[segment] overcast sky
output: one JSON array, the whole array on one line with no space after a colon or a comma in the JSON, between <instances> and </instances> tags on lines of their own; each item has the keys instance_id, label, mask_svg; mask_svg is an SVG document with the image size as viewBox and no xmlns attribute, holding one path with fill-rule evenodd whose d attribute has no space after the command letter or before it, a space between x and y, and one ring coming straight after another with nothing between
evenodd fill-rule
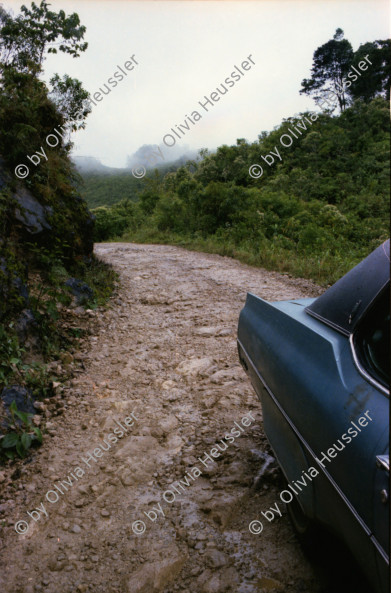
<instances>
[{"instance_id":1,"label":"overcast sky","mask_svg":"<svg viewBox=\"0 0 391 593\"><path fill-rule=\"evenodd\" d=\"M338 26L343 29L354 50L362 43L390 37L388 1L379 0L299 0L207 1L51 0L52 10L64 9L68 13L77 12L87 29L85 38L90 47L77 59L61 54L48 57L44 64L46 81L56 72L78 78L92 95L133 55L138 64L96 105L88 118L86 130L73 134L74 147L73 154L99 158L103 164L115 167L125 167L127 157L144 144L162 144L163 137L195 110L203 117L193 125L187 120L189 128L176 142L175 148L214 148L222 144L235 144L237 138L245 138L252 143L263 130L271 131L284 118L315 107L311 98L299 94L302 78L309 77L314 50L332 38ZM250 54L254 63L225 95L206 112L198 103L213 92ZM24 1L7 1L2 6L17 13ZM162 151L169 160L170 148L164 147Z\"/></svg>"}]
</instances>

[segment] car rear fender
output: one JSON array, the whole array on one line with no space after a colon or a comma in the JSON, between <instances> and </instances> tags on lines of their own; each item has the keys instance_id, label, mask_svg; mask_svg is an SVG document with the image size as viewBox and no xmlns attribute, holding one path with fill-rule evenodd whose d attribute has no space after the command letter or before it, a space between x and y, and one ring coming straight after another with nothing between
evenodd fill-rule
<instances>
[{"instance_id":1,"label":"car rear fender","mask_svg":"<svg viewBox=\"0 0 391 593\"><path fill-rule=\"evenodd\" d=\"M292 486L304 513L310 518L314 518L315 514L314 503L314 491L311 481L306 480L305 473L309 468L310 464L305 454L304 450L296 433L296 429L285 414L275 397L270 391L248 355L242 344L238 340L239 359L250 378L253 386L261 402L263 414L265 432L275 456L286 479ZM306 487L294 486L297 479L303 480L307 483Z\"/></svg>"}]
</instances>

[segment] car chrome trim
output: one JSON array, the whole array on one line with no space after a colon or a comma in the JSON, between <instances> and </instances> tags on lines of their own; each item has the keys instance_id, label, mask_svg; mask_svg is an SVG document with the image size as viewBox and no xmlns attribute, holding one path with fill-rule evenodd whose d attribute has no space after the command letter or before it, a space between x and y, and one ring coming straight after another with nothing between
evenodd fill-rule
<instances>
[{"instance_id":1,"label":"car chrome trim","mask_svg":"<svg viewBox=\"0 0 391 593\"><path fill-rule=\"evenodd\" d=\"M341 327L335 323L329 320L316 312L312 311L309 307L307 307L304 309L307 314L335 330L346 337L350 337L350 332Z\"/></svg>"},{"instance_id":2,"label":"car chrome trim","mask_svg":"<svg viewBox=\"0 0 391 593\"><path fill-rule=\"evenodd\" d=\"M261 374L260 374L240 340L237 338L237 342L257 376L265 388L275 404L296 435L305 448L314 460L316 465L327 478L332 486L351 512L361 527L383 557L387 557L386 553L373 535L369 528L334 480L327 470L317 461L315 453L288 416L276 398L267 385Z\"/></svg>"},{"instance_id":3,"label":"car chrome trim","mask_svg":"<svg viewBox=\"0 0 391 593\"><path fill-rule=\"evenodd\" d=\"M389 463L389 456L387 455L380 455L376 457L377 466L381 469L383 469L389 473L390 466Z\"/></svg>"},{"instance_id":4,"label":"car chrome trim","mask_svg":"<svg viewBox=\"0 0 391 593\"><path fill-rule=\"evenodd\" d=\"M350 334L349 338L353 359L356 367L361 376L363 376L366 380L383 393L389 398L389 390L383 385L375 379L365 370L361 364L356 352L354 342L354 334Z\"/></svg>"},{"instance_id":5,"label":"car chrome trim","mask_svg":"<svg viewBox=\"0 0 391 593\"><path fill-rule=\"evenodd\" d=\"M381 545L380 545L375 536L372 535L371 538L370 538L377 551L381 556L384 561L389 565L390 561L389 557L386 553Z\"/></svg>"}]
</instances>

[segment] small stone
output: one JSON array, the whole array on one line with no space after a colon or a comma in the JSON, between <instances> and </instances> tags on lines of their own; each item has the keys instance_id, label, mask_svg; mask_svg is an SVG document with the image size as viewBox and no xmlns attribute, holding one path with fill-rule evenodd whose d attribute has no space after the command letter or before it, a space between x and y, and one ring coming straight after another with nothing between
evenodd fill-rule
<instances>
[{"instance_id":1,"label":"small stone","mask_svg":"<svg viewBox=\"0 0 391 593\"><path fill-rule=\"evenodd\" d=\"M75 533L80 533L82 531L80 526L76 524L72 527L72 532Z\"/></svg>"},{"instance_id":2,"label":"small stone","mask_svg":"<svg viewBox=\"0 0 391 593\"><path fill-rule=\"evenodd\" d=\"M228 560L227 556L223 553L216 549L211 549L207 551L205 555L208 566L212 567L213 568L219 568L227 565L228 564Z\"/></svg>"},{"instance_id":3,"label":"small stone","mask_svg":"<svg viewBox=\"0 0 391 593\"><path fill-rule=\"evenodd\" d=\"M199 551L203 551L205 548L205 546L203 542L199 542L194 546L194 550L195 549Z\"/></svg>"},{"instance_id":4,"label":"small stone","mask_svg":"<svg viewBox=\"0 0 391 593\"><path fill-rule=\"evenodd\" d=\"M43 402L39 401L35 401L33 404L34 408L40 411L46 411L47 409L47 407Z\"/></svg>"},{"instance_id":5,"label":"small stone","mask_svg":"<svg viewBox=\"0 0 391 593\"><path fill-rule=\"evenodd\" d=\"M110 512L105 509L102 509L101 512L101 516L104 517L110 517Z\"/></svg>"},{"instance_id":6,"label":"small stone","mask_svg":"<svg viewBox=\"0 0 391 593\"><path fill-rule=\"evenodd\" d=\"M261 592L271 591L271 590L275 592L284 590L283 589L283 585L278 581L274 579L265 577L262 577L258 582L260 589Z\"/></svg>"},{"instance_id":7,"label":"small stone","mask_svg":"<svg viewBox=\"0 0 391 593\"><path fill-rule=\"evenodd\" d=\"M86 562L84 566L84 570L89 571L94 569L94 565L90 562Z\"/></svg>"},{"instance_id":8,"label":"small stone","mask_svg":"<svg viewBox=\"0 0 391 593\"><path fill-rule=\"evenodd\" d=\"M63 363L63 364L67 365L72 363L74 359L72 355L68 352L65 352L61 353L60 357Z\"/></svg>"},{"instance_id":9,"label":"small stone","mask_svg":"<svg viewBox=\"0 0 391 593\"><path fill-rule=\"evenodd\" d=\"M49 570L50 570L53 572L58 572L62 570L66 566L67 562L65 558L60 561L54 560L49 561L48 566Z\"/></svg>"}]
</instances>

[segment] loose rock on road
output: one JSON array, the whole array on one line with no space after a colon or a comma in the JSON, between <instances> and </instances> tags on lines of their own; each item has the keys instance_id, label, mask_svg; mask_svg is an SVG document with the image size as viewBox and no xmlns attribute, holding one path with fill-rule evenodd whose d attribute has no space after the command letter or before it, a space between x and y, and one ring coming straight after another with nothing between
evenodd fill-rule
<instances>
[{"instance_id":1,"label":"loose rock on road","mask_svg":"<svg viewBox=\"0 0 391 593\"><path fill-rule=\"evenodd\" d=\"M277 499L280 490L277 465L269 462L271 453L263 431L261 407L238 361L236 345L237 320L248 290L270 301L315 296L322 291L313 283L241 264L229 258L187 251L176 247L114 243L96 245L96 254L113 265L120 275L120 287L108 310L99 310L93 319L93 335L84 342L81 352L84 369L80 369L66 392L67 413L59 419L30 463L22 464L19 491L10 489L2 508L6 524L1 551L0 590L9 593L67 593L90 591L97 593L168 593L176 591L195 593L255 593L270 591L293 593L320 593L322 589L311 565L303 554L286 516L266 525L259 536L250 534L248 524ZM208 468L197 461L250 413L254 419ZM120 425L125 429L96 460L88 465L81 459L96 448ZM15 534L14 525L17 520L26 520L30 526L24 535ZM169 488L174 494L169 503L163 495ZM26 512L41 508L42 512L32 518ZM254 480L262 467L266 468L254 487ZM203 472L199 475L190 474L195 465ZM133 412L136 421L123 425Z\"/></svg>"}]
</instances>

